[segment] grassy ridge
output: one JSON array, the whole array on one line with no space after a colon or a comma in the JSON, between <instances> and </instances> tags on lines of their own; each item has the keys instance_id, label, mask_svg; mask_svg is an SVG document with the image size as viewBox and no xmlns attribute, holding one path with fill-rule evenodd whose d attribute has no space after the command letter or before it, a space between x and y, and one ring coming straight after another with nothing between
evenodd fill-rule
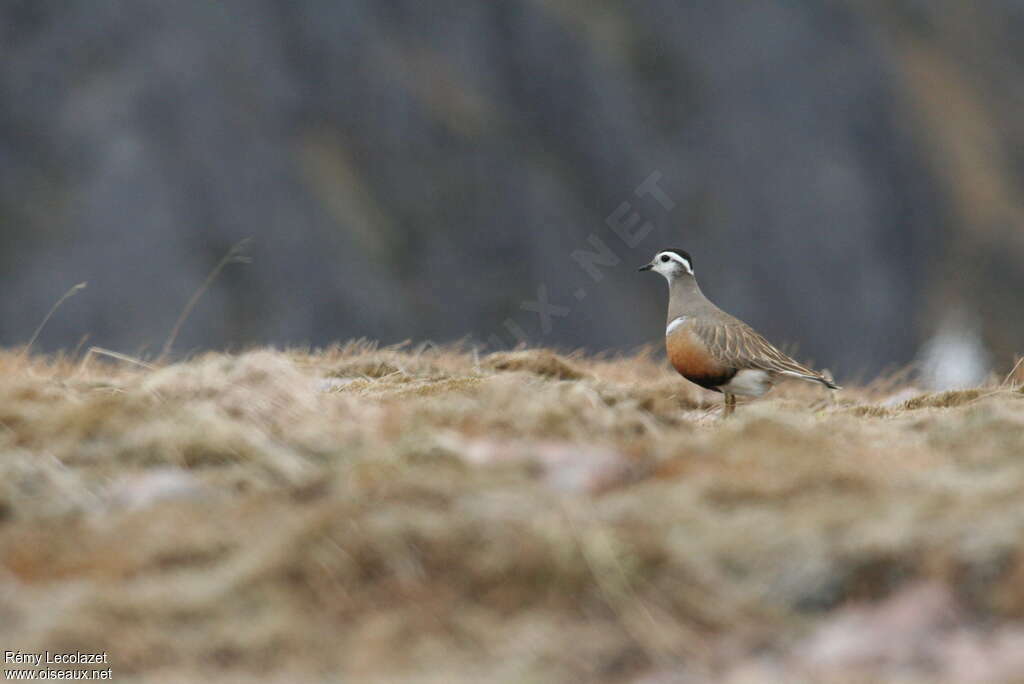
<instances>
[{"instance_id":1,"label":"grassy ridge","mask_svg":"<svg viewBox=\"0 0 1024 684\"><path fill-rule=\"evenodd\" d=\"M680 675L720 681L839 680L853 671L873 680L899 673L908 681L953 681L967 664L984 664L993 681L1004 681L1024 647L1024 535L1024 393L1012 383L937 395L886 385L846 389L834 397L810 385L792 383L721 422L718 398L679 379L655 357L589 358L532 350L481 356L453 349L417 352L356 343L319 352L258 350L238 355L213 354L158 368L7 354L0 356L0 641L6 649L108 651L115 676L193 678L214 675L477 681L672 681Z\"/></svg>"}]
</instances>

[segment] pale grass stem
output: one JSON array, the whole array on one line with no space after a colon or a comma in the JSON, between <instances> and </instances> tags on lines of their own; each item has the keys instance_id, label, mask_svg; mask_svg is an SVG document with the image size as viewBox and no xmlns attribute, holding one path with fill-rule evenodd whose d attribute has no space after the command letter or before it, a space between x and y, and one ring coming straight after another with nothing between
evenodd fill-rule
<instances>
[{"instance_id":1,"label":"pale grass stem","mask_svg":"<svg viewBox=\"0 0 1024 684\"><path fill-rule=\"evenodd\" d=\"M1014 377L1019 369L1021 368L1024 363L1024 356L1020 357L1016 363L1011 370L1007 375L1004 380L1001 386L1008 385Z\"/></svg>"},{"instance_id":2,"label":"pale grass stem","mask_svg":"<svg viewBox=\"0 0 1024 684\"><path fill-rule=\"evenodd\" d=\"M168 338L157 361L163 360L169 353L182 327L201 297L209 288L225 267L232 263L250 263L250 259L242 254L251 239L247 238L235 244L210 272L201 286L196 290L183 309L171 330Z\"/></svg>"},{"instance_id":3,"label":"pale grass stem","mask_svg":"<svg viewBox=\"0 0 1024 684\"><path fill-rule=\"evenodd\" d=\"M80 339L70 354L70 358L77 358L81 350L89 339L91 335L89 333L85 333Z\"/></svg>"},{"instance_id":4,"label":"pale grass stem","mask_svg":"<svg viewBox=\"0 0 1024 684\"><path fill-rule=\"evenodd\" d=\"M91 346L83 358L82 362L79 367L78 372L80 375L84 371L90 359L93 355L109 357L118 360L129 363L151 370L155 370L155 366L130 356L122 353L95 346Z\"/></svg>"},{"instance_id":5,"label":"pale grass stem","mask_svg":"<svg viewBox=\"0 0 1024 684\"><path fill-rule=\"evenodd\" d=\"M34 332L24 349L23 355L27 357L33 345L50 319L65 301L87 287L87 282L82 282L73 286L61 296L48 312Z\"/></svg>"}]
</instances>

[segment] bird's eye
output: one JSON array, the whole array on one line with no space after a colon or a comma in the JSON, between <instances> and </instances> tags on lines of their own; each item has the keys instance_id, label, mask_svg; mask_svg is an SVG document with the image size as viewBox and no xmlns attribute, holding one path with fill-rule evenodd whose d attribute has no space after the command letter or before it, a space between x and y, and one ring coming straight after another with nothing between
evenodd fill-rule
<instances>
[{"instance_id":1,"label":"bird's eye","mask_svg":"<svg viewBox=\"0 0 1024 684\"><path fill-rule=\"evenodd\" d=\"M660 261L664 263L669 261L671 259L666 255L662 255L660 259Z\"/></svg>"}]
</instances>

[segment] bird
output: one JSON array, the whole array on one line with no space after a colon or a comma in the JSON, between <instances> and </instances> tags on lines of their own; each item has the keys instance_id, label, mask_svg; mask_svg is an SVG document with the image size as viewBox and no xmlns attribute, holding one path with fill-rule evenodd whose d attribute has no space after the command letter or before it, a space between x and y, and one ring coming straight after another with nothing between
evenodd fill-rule
<instances>
[{"instance_id":1,"label":"bird","mask_svg":"<svg viewBox=\"0 0 1024 684\"><path fill-rule=\"evenodd\" d=\"M724 417L730 416L735 409L737 396L760 397L771 389L780 376L818 383L832 390L840 389L829 377L797 362L779 350L747 324L720 309L705 296L697 283L690 254L682 249L664 249L656 253L651 262L641 267L640 271L654 271L667 279L670 293L665 334L667 355L675 370L688 380L702 387L724 394Z\"/></svg>"}]
</instances>

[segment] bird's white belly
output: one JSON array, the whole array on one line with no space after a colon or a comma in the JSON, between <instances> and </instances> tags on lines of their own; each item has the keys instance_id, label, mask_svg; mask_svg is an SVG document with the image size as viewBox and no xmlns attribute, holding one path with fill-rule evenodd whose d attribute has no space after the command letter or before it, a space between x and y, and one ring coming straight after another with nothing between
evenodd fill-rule
<instances>
[{"instance_id":1,"label":"bird's white belly","mask_svg":"<svg viewBox=\"0 0 1024 684\"><path fill-rule=\"evenodd\" d=\"M771 375L766 371L754 369L746 369L740 371L727 383L718 387L721 391L742 396L760 397L771 388L773 383Z\"/></svg>"}]
</instances>

